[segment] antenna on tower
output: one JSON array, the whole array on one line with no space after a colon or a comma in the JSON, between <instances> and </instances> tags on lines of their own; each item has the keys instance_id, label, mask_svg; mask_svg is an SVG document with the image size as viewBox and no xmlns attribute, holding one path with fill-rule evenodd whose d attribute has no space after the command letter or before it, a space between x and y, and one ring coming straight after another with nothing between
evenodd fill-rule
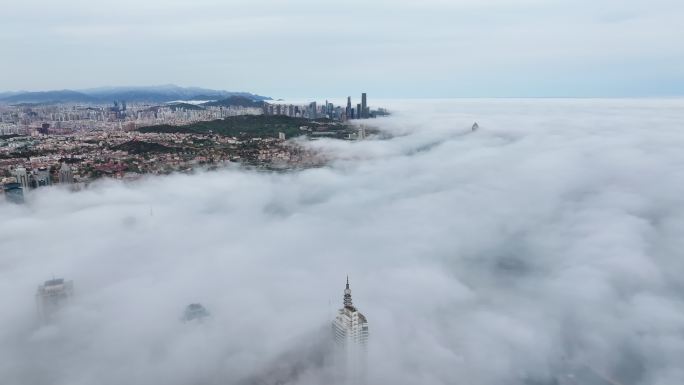
<instances>
[{"instance_id":1,"label":"antenna on tower","mask_svg":"<svg viewBox=\"0 0 684 385\"><path fill-rule=\"evenodd\" d=\"M352 307L351 291L350 289L348 276L347 274L347 278L346 287L344 291L344 299L343 303L345 307Z\"/></svg>"}]
</instances>

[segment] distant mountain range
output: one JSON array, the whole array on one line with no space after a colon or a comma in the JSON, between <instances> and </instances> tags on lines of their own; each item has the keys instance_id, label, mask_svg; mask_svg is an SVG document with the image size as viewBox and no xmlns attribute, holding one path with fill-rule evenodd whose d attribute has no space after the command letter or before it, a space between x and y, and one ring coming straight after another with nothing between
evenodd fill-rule
<instances>
[{"instance_id":1,"label":"distant mountain range","mask_svg":"<svg viewBox=\"0 0 684 385\"><path fill-rule=\"evenodd\" d=\"M181 87L174 85L165 85L161 86L141 87L109 87L80 90L60 90L36 92L0 92L0 103L10 104L27 103L108 103L123 100L127 102L146 102L163 103L181 100L204 100L208 101L228 99L232 97L239 97L249 101L258 103L265 100L271 100L271 98L246 92L236 92L190 87Z\"/></svg>"}]
</instances>

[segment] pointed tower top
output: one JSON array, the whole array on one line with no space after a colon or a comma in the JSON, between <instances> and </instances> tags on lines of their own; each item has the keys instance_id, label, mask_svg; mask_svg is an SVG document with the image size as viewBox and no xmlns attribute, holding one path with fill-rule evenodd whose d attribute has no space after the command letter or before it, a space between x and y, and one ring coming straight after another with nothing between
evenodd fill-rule
<instances>
[{"instance_id":1,"label":"pointed tower top","mask_svg":"<svg viewBox=\"0 0 684 385\"><path fill-rule=\"evenodd\" d=\"M345 307L352 307L351 291L350 289L348 276L347 275L346 289L345 287L344 294L344 302L343 302Z\"/></svg>"}]
</instances>

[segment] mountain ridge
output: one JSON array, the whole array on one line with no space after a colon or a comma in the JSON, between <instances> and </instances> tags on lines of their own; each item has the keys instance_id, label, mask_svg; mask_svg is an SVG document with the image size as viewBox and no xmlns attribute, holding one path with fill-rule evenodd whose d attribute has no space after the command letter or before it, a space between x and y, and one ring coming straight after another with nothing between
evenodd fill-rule
<instances>
[{"instance_id":1,"label":"mountain ridge","mask_svg":"<svg viewBox=\"0 0 684 385\"><path fill-rule=\"evenodd\" d=\"M252 93L209 89L197 87L182 87L170 84L171 85L151 86L111 87L102 87L78 90L65 89L61 90L36 91L24 92L20 91L10 92L0 92L0 103L12 104L23 103L63 103L67 102L82 103L107 103L117 100L124 100L128 102L148 102L163 103L181 100L204 100L209 101L226 99L232 97L240 97L254 101L272 100L271 98Z\"/></svg>"}]
</instances>

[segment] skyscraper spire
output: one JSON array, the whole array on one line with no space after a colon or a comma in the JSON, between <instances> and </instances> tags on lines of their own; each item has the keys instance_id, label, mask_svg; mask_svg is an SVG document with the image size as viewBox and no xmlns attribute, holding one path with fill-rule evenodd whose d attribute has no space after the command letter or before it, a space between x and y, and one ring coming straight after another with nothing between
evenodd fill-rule
<instances>
[{"instance_id":1,"label":"skyscraper spire","mask_svg":"<svg viewBox=\"0 0 684 385\"><path fill-rule=\"evenodd\" d=\"M345 307L352 307L351 291L350 289L348 276L347 275L346 289L345 287L344 294L344 302L343 302Z\"/></svg>"}]
</instances>

